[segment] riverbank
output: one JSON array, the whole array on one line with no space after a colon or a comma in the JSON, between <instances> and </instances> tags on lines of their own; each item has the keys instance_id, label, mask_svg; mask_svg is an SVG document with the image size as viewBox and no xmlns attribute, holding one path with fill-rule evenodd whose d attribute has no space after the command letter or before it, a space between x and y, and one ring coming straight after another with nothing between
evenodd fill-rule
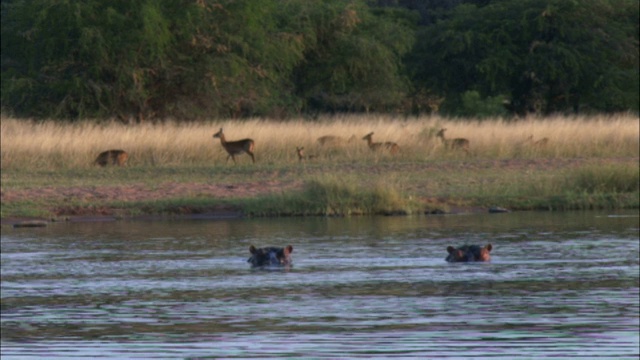
<instances>
[{"instance_id":1,"label":"riverbank","mask_svg":"<svg viewBox=\"0 0 640 360\"><path fill-rule=\"evenodd\" d=\"M21 171L3 172L2 207L2 222L7 225L26 219L97 221L132 218L197 217L323 216L433 214L485 212L492 208L503 208L511 211L528 210L622 209L638 208L638 158L574 158L570 159L464 159L415 163L394 161L364 164L348 164L304 163L278 167L255 165L175 168L97 168L79 172Z\"/></svg>"}]
</instances>

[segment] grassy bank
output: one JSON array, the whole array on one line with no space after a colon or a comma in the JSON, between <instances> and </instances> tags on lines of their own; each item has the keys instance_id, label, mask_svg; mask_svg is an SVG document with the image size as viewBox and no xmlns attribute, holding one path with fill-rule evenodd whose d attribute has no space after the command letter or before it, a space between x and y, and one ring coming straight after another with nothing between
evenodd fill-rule
<instances>
[{"instance_id":1,"label":"grassy bank","mask_svg":"<svg viewBox=\"0 0 640 360\"><path fill-rule=\"evenodd\" d=\"M32 122L2 117L1 122L2 216L51 216L77 213L122 214L203 212L221 207L237 208L250 215L329 215L418 213L450 210L457 207L479 207L500 206L516 209L638 208L639 185L638 166L640 130L637 116L570 118L561 117L512 122L498 120L474 121L452 121L434 117L407 120L373 116L331 118L312 122L295 121L279 122L260 120L178 124L172 122L126 126L115 123L96 123L60 124L52 122ZM219 141L211 135L222 126L229 141L249 137L255 140L256 165L245 155L237 156L238 165L225 164L226 154ZM102 168L91 165L98 153L108 149L125 149L130 155L127 166ZM401 147L398 155L370 151L362 137L373 130L375 141L394 141ZM464 137L470 141L469 153L448 149L435 135L443 127L450 138ZM345 142L321 146L316 139L324 135L342 136ZM295 151L296 146L304 146L306 154L315 158L300 162ZM546 145L535 145L542 138L548 138ZM74 188L87 190L77 195L70 190ZM226 189L247 189L225 194Z\"/></svg>"}]
</instances>

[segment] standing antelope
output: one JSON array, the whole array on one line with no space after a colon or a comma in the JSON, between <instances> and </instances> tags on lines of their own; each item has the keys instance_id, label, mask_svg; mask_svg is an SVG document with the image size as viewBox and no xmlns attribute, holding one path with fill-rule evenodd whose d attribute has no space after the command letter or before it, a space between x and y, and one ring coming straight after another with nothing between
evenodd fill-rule
<instances>
[{"instance_id":1,"label":"standing antelope","mask_svg":"<svg viewBox=\"0 0 640 360\"><path fill-rule=\"evenodd\" d=\"M390 153L394 155L398 152L400 148L399 147L396 143L392 142L384 142L386 143L378 142L373 142L372 137L374 133L373 131L362 138L362 140L366 140L369 147L372 151L377 151L383 148L388 149Z\"/></svg>"},{"instance_id":2,"label":"standing antelope","mask_svg":"<svg viewBox=\"0 0 640 360\"><path fill-rule=\"evenodd\" d=\"M446 148L451 149L460 149L464 150L468 154L469 152L469 144L470 144L469 140L464 138L446 139L444 134L447 129L443 127L435 136L441 138L442 142Z\"/></svg>"},{"instance_id":3,"label":"standing antelope","mask_svg":"<svg viewBox=\"0 0 640 360\"><path fill-rule=\"evenodd\" d=\"M316 156L314 155L304 155L304 147L296 147L296 151L300 162L308 159L309 160L316 158Z\"/></svg>"},{"instance_id":4,"label":"standing antelope","mask_svg":"<svg viewBox=\"0 0 640 360\"><path fill-rule=\"evenodd\" d=\"M254 147L254 141L250 138L235 141L231 141L227 142L225 136L223 132L223 128L220 128L219 132L215 133L212 138L220 138L221 144L227 152L229 154L226 160L227 164L230 157L236 164L235 155L246 153L252 158L253 163L255 163L255 158L253 153Z\"/></svg>"},{"instance_id":5,"label":"standing antelope","mask_svg":"<svg viewBox=\"0 0 640 360\"><path fill-rule=\"evenodd\" d=\"M103 152L99 154L94 162L95 165L98 165L103 167L107 165L114 165L123 166L128 159L129 155L125 151L121 150L109 150Z\"/></svg>"}]
</instances>

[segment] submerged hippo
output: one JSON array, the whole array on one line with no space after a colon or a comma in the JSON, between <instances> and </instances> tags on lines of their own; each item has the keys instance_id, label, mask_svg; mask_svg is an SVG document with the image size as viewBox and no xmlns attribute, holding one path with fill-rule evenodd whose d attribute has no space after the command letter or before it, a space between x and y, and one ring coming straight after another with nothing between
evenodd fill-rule
<instances>
[{"instance_id":1,"label":"submerged hippo","mask_svg":"<svg viewBox=\"0 0 640 360\"><path fill-rule=\"evenodd\" d=\"M449 254L445 260L448 262L465 262L484 261L482 262L490 261L490 253L492 249L492 244L488 244L483 247L476 245L466 245L456 248L449 246L447 250Z\"/></svg>"},{"instance_id":2,"label":"submerged hippo","mask_svg":"<svg viewBox=\"0 0 640 360\"><path fill-rule=\"evenodd\" d=\"M254 267L267 267L290 266L292 263L291 255L293 248L290 244L283 248L277 247L270 247L256 248L255 246L251 245L249 249L252 256L247 261Z\"/></svg>"}]
</instances>

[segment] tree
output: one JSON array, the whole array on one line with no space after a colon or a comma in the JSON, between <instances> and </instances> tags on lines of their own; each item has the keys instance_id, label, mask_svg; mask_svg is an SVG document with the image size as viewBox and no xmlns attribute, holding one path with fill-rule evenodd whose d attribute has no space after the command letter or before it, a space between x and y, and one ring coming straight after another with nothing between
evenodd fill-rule
<instances>
[{"instance_id":1,"label":"tree","mask_svg":"<svg viewBox=\"0 0 640 360\"><path fill-rule=\"evenodd\" d=\"M408 83L402 72L402 56L410 50L413 40L410 17L407 12L397 13L380 10L376 12L372 11L361 1L316 1L308 2L309 6L301 12L308 14L305 35L304 61L295 69L294 75L297 93L306 103L306 111L362 111L379 110L399 104L407 89Z\"/></svg>"},{"instance_id":2,"label":"tree","mask_svg":"<svg viewBox=\"0 0 640 360\"><path fill-rule=\"evenodd\" d=\"M546 114L558 111L576 111L585 108L601 111L617 111L638 108L638 1L591 0L575 1L553 0L544 1L530 0L496 0L485 6L459 5L445 20L423 30L418 37L418 44L409 59L409 66L415 70L414 77L418 85L445 93L449 102L455 102L464 91L478 91L484 96L510 95L510 109L519 114L536 111Z\"/></svg>"},{"instance_id":3,"label":"tree","mask_svg":"<svg viewBox=\"0 0 640 360\"><path fill-rule=\"evenodd\" d=\"M134 114L140 121L147 117L173 115L187 118L201 115L236 116L265 112L277 102L287 102L286 89L292 67L302 59L301 43L295 34L281 31L277 16L279 1L179 1L175 2L137 1L64 1L45 0L23 1L2 2L2 105L19 115L73 118Z\"/></svg>"},{"instance_id":4,"label":"tree","mask_svg":"<svg viewBox=\"0 0 640 360\"><path fill-rule=\"evenodd\" d=\"M367 109L395 102L401 97L406 82L402 75L400 58L411 46L412 30L400 21L402 16L389 16L383 11L375 13L361 0L326 1L320 0L190 0L159 2L151 0L77 1L35 0L16 0L2 3L2 108L23 116L73 118L118 116L124 119L174 116L179 118L216 117L275 116L301 111L310 99L322 99L322 108Z\"/></svg>"}]
</instances>

